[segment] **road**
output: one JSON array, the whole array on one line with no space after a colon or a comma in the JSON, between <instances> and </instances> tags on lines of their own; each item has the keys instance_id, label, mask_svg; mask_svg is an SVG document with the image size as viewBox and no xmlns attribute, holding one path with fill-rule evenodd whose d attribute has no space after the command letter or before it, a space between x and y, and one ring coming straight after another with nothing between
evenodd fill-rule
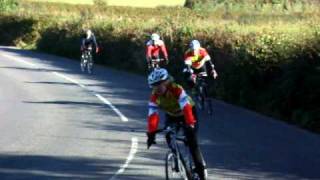
<instances>
[{"instance_id":1,"label":"road","mask_svg":"<svg viewBox=\"0 0 320 180\"><path fill-rule=\"evenodd\" d=\"M145 135L147 107L147 102L150 90L147 85L145 77L119 71L100 66L95 69L94 75L81 74L78 61L55 56L7 47L0 47L0 179L90 179L151 180L164 179L164 159L166 148L163 137L158 135L158 144L147 150L145 143L146 139ZM220 101L214 101L214 119L210 119L203 114L200 117L200 126L199 139L209 171L209 179L320 179L320 136L297 128L239 107L233 106Z\"/></svg>"}]
</instances>

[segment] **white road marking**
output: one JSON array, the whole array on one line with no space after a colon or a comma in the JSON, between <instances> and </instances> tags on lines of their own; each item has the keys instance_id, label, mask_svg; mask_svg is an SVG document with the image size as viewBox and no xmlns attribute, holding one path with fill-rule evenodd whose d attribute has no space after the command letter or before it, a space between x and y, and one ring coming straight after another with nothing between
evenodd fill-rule
<instances>
[{"instance_id":1,"label":"white road marking","mask_svg":"<svg viewBox=\"0 0 320 180\"><path fill-rule=\"evenodd\" d=\"M73 83L76 84L82 88L83 88L86 90L93 92L96 97L101 101L109 106L120 118L123 122L128 122L128 118L124 115L108 100L99 94L95 93L84 85L79 82L78 81L60 73L56 72L51 72L55 75ZM126 160L125 164L119 167L121 168L109 179L112 180L116 179L117 176L123 173L133 159L138 149L138 138L136 137L132 137L131 142L132 140L131 147L131 148L128 156ZM32 63L15 57L11 55L3 54L2 55L10 59L12 59L16 61L21 62L30 66L37 68L37 65Z\"/></svg>"},{"instance_id":2,"label":"white road marking","mask_svg":"<svg viewBox=\"0 0 320 180\"><path fill-rule=\"evenodd\" d=\"M57 72L51 72L57 76L61 77L62 78L75 84L87 90L89 89L87 87L76 80L73 79L67 76Z\"/></svg>"},{"instance_id":3,"label":"white road marking","mask_svg":"<svg viewBox=\"0 0 320 180\"><path fill-rule=\"evenodd\" d=\"M30 62L23 60L11 55L5 54L1 54L1 55L10 59L12 59L16 61L21 62L30 66L35 67L36 67L36 65Z\"/></svg>"},{"instance_id":4,"label":"white road marking","mask_svg":"<svg viewBox=\"0 0 320 180\"><path fill-rule=\"evenodd\" d=\"M98 94L96 94L94 95L100 99L100 100L106 104L115 112L116 112L123 122L128 122L128 118L121 113L116 107L111 104L111 102L106 99L102 96Z\"/></svg>"},{"instance_id":5,"label":"white road marking","mask_svg":"<svg viewBox=\"0 0 320 180\"><path fill-rule=\"evenodd\" d=\"M115 180L118 175L123 173L124 171L128 166L134 157L137 151L138 147L138 138L134 137L132 137L132 142L130 152L124 165L122 165L120 169L116 172L116 174L111 177L110 180Z\"/></svg>"}]
</instances>

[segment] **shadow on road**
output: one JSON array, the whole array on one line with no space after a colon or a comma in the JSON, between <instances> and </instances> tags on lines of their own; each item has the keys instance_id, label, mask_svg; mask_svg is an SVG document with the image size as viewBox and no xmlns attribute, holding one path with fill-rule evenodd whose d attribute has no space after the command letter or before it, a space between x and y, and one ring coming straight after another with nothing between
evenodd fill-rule
<instances>
[{"instance_id":1,"label":"shadow on road","mask_svg":"<svg viewBox=\"0 0 320 180\"><path fill-rule=\"evenodd\" d=\"M111 176L118 168L118 162L108 160L104 160L91 158L67 157L54 156L36 155L29 155L7 154L0 154L0 175L1 179L18 179L22 177L25 179L105 179Z\"/></svg>"},{"instance_id":2,"label":"shadow on road","mask_svg":"<svg viewBox=\"0 0 320 180\"><path fill-rule=\"evenodd\" d=\"M68 71L60 70L53 69L39 68L28 68L24 67L8 66L1 66L0 68L2 69L6 69L21 70L28 71L43 72L66 72Z\"/></svg>"}]
</instances>

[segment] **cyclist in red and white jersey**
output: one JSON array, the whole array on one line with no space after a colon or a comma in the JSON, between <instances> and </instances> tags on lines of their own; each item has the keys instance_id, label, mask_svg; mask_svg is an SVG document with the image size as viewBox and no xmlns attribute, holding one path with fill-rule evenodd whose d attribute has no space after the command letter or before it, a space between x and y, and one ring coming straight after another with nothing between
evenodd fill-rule
<instances>
[{"instance_id":1,"label":"cyclist in red and white jersey","mask_svg":"<svg viewBox=\"0 0 320 180\"><path fill-rule=\"evenodd\" d=\"M149 66L150 68L152 59L160 59L161 55L163 57L166 62L167 65L169 62L167 50L165 44L163 40L161 40L159 35L155 33L154 32L151 36L151 38L146 44L146 60L147 58L148 68Z\"/></svg>"},{"instance_id":2,"label":"cyclist in red and white jersey","mask_svg":"<svg viewBox=\"0 0 320 180\"><path fill-rule=\"evenodd\" d=\"M189 49L185 52L184 57L184 62L187 67L184 70L185 75L188 81L190 86L193 87L195 82L195 80L194 82L195 76L192 76L192 74L196 75L200 75L206 77L210 76L214 78L215 80L218 76L218 75L214 67L215 67L211 60L210 56L205 48L201 47L200 42L197 40L192 40L189 45ZM189 72L192 71L192 73Z\"/></svg>"},{"instance_id":3,"label":"cyclist in red and white jersey","mask_svg":"<svg viewBox=\"0 0 320 180\"><path fill-rule=\"evenodd\" d=\"M192 99L188 96L183 88L179 85L174 82L168 73L166 69L162 68L153 70L148 77L148 82L149 86L153 88L149 102L148 123L148 132L147 134L148 138L147 142L148 148L153 144L155 144L155 133L158 127L159 121L160 121L159 110L161 110L165 112L166 119L165 124L166 126L171 124L180 122L184 124L184 129L192 157L194 161L196 167L196 171L202 180L206 179L207 174L203 157L199 147L196 135L196 124L198 119L194 105ZM167 143L170 148L170 140L167 135Z\"/></svg>"}]
</instances>

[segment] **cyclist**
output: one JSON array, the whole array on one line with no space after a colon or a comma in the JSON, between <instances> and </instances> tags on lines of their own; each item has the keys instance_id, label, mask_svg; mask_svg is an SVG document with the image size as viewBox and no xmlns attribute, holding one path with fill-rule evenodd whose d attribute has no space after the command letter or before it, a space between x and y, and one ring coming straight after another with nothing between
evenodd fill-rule
<instances>
[{"instance_id":1,"label":"cyclist","mask_svg":"<svg viewBox=\"0 0 320 180\"><path fill-rule=\"evenodd\" d=\"M81 43L81 48L80 46L81 52L82 52L87 49L92 48L92 46L94 46L96 54L97 53L99 52L99 48L97 43L96 38L92 31L89 29L88 29L83 37L82 36Z\"/></svg>"},{"instance_id":2,"label":"cyclist","mask_svg":"<svg viewBox=\"0 0 320 180\"><path fill-rule=\"evenodd\" d=\"M161 40L159 35L155 33L154 32L151 36L151 38L146 44L146 57L149 70L151 67L152 58L153 59L159 59L160 57L160 50L164 58L167 65L169 62L167 50L165 44L163 40Z\"/></svg>"},{"instance_id":3,"label":"cyclist","mask_svg":"<svg viewBox=\"0 0 320 180\"><path fill-rule=\"evenodd\" d=\"M166 119L165 124L166 126L181 122L185 125L184 129L192 157L194 161L196 167L196 171L201 179L206 179L207 174L205 167L205 163L197 141L196 133L195 129L197 118L196 110L195 109L194 104L191 99L180 85L176 84L168 73L166 69L162 68L159 68L150 73L148 77L148 82L149 86L153 88L150 99L149 104L148 123L147 144L148 148L153 144L155 144L155 133L157 129L159 122L160 118L158 110L160 109L164 111L166 115ZM167 143L170 149L170 140L168 135L167 138Z\"/></svg>"},{"instance_id":4,"label":"cyclist","mask_svg":"<svg viewBox=\"0 0 320 180\"><path fill-rule=\"evenodd\" d=\"M201 47L200 42L197 40L192 40L189 45L189 49L185 52L184 57L184 62L187 67L183 70L186 79L191 88L195 85L195 79L197 75L200 75L205 77L207 83L208 85L208 74L215 79L219 76L214 68L214 64L211 62L211 58L210 56L205 48Z\"/></svg>"}]
</instances>

